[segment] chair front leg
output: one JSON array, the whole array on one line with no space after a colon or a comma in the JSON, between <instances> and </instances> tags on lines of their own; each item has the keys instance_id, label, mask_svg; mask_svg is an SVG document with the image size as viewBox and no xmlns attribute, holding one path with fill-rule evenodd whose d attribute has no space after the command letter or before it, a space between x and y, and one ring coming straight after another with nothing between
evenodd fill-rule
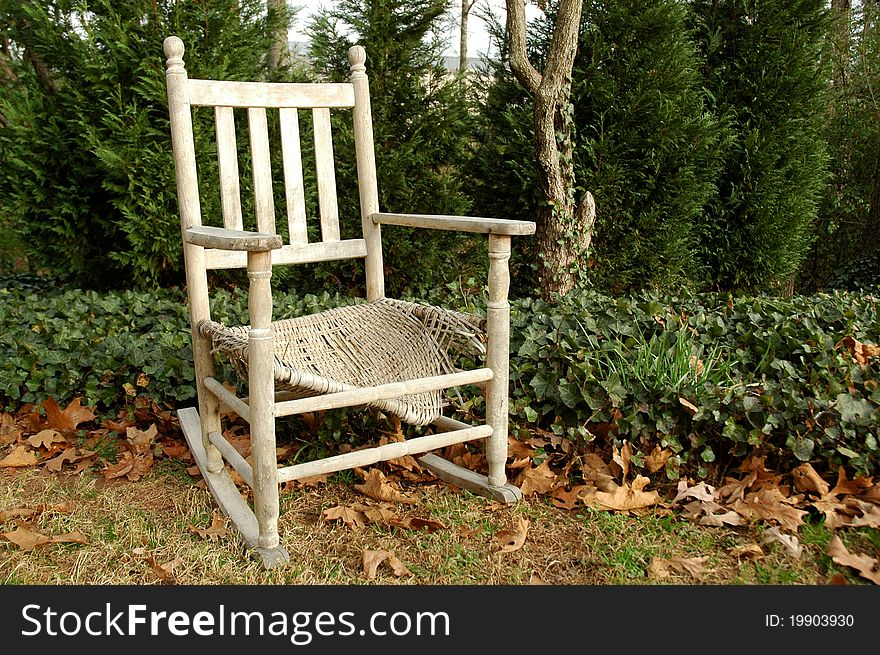
<instances>
[{"instance_id":1,"label":"chair front leg","mask_svg":"<svg viewBox=\"0 0 880 655\"><path fill-rule=\"evenodd\" d=\"M487 345L486 364L493 372L493 377L486 385L486 421L494 429L487 441L485 450L489 469L488 482L490 486L497 487L505 485L507 480L505 471L508 449L508 404L510 308L508 297L510 281L508 262L511 250L511 236L489 234L489 257L487 323Z\"/></svg>"},{"instance_id":2,"label":"chair front leg","mask_svg":"<svg viewBox=\"0 0 880 655\"><path fill-rule=\"evenodd\" d=\"M271 325L272 305L271 284L271 252L248 252L249 297L248 372L251 442L254 502L254 512L259 528L258 546L262 548L275 548L279 542L278 530L279 498L276 453L274 403L274 368L273 363L274 343Z\"/></svg>"}]
</instances>

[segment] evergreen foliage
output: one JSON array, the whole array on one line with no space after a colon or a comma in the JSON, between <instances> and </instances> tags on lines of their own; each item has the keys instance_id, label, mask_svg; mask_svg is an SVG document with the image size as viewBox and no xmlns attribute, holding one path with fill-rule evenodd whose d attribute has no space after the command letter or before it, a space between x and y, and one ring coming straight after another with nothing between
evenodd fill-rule
<instances>
[{"instance_id":1,"label":"evergreen foliage","mask_svg":"<svg viewBox=\"0 0 880 655\"><path fill-rule=\"evenodd\" d=\"M801 288L813 290L827 284L835 285L848 277L843 272L852 267L868 270L857 262L870 260L870 253L880 253L880 174L880 109L877 104L878 92L877 73L880 68L880 8L875 2L866 2L836 16L834 51L831 111L824 135L828 146L831 179L822 198L815 231L817 238L801 272ZM869 280L861 276L861 283L880 287L880 277Z\"/></svg>"},{"instance_id":2,"label":"evergreen foliage","mask_svg":"<svg viewBox=\"0 0 880 655\"><path fill-rule=\"evenodd\" d=\"M316 73L323 79L342 82L349 75L348 48L356 43L366 48L374 130L380 211L456 215L467 214L470 207L458 170L465 158L471 120L462 79L447 75L443 62L440 27L447 4L444 0L344 0L314 16L307 29L311 44L311 56ZM407 289L434 287L460 274L483 271L485 240L444 232L386 227L382 228L387 291L394 296ZM351 120L334 123L334 144L340 200L341 230L355 233L361 229Z\"/></svg>"},{"instance_id":3,"label":"evergreen foliage","mask_svg":"<svg viewBox=\"0 0 880 655\"><path fill-rule=\"evenodd\" d=\"M789 284L811 246L819 199L827 179L827 161L822 129L826 117L828 77L825 51L830 19L823 0L695 0L692 4L698 43L704 58L703 67L706 88L713 110L729 131L722 148L723 169L717 181L718 195L709 205L699 228L700 240L698 255L713 286L723 289L736 288L778 290Z\"/></svg>"},{"instance_id":4,"label":"evergreen foliage","mask_svg":"<svg viewBox=\"0 0 880 655\"><path fill-rule=\"evenodd\" d=\"M38 4L0 0L0 23L10 45L4 59L7 71L0 87L0 146L0 201L5 231L14 231L36 267L46 267L85 286L152 285L181 281L182 258L165 90L163 38L175 33L186 42L189 75L222 79L256 79L263 74L270 33L263 0L215 0L209 4L192 0L58 0ZM196 143L210 150L214 135L210 117L196 118ZM202 206L206 215L216 212L220 201L207 193ZM216 163L205 157L206 181Z\"/></svg>"},{"instance_id":5,"label":"evergreen foliage","mask_svg":"<svg viewBox=\"0 0 880 655\"><path fill-rule=\"evenodd\" d=\"M626 289L670 286L698 276L693 256L697 235L693 226L713 191L717 163L714 153L719 134L715 120L703 110L697 55L685 29L687 14L682 4L668 0L638 0L622 3L589 3L584 7L578 55L575 62L571 100L574 114L576 179L583 180L596 199L597 219L588 277L600 287L618 292ZM480 140L471 169L477 212L516 218L529 218L537 203L529 98L517 85L506 66L498 65L486 96ZM531 26L532 61L540 62L551 36L552 7L549 20Z\"/></svg>"}]
</instances>

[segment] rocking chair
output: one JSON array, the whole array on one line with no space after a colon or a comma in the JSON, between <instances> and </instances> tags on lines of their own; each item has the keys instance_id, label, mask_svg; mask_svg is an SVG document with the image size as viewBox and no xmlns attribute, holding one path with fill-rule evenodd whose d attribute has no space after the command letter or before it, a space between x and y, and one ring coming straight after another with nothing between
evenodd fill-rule
<instances>
[{"instance_id":1,"label":"rocking chair","mask_svg":"<svg viewBox=\"0 0 880 655\"><path fill-rule=\"evenodd\" d=\"M419 462L441 479L502 502L513 503L521 497L520 490L506 481L509 341L508 266L511 236L534 234L533 222L466 217L384 213L379 209L365 49L356 45L349 50L350 79L348 83L265 83L187 79L182 40L173 35L164 41L167 88L199 407L177 412L187 441L207 485L220 509L229 517L249 548L270 568L288 562L288 554L278 540L279 486L282 482L364 466L474 440L484 440L489 476L478 475L429 452ZM486 318L385 297L381 237L382 224L488 234L489 298ZM362 405L380 408L407 423L434 427L433 434L279 468L276 456L275 423L277 417ZM349 258L365 259L366 302L273 323L270 280L273 265L325 262ZM362 230L362 238L340 239L330 117L330 110L350 109L353 117ZM223 227L202 225L191 109L194 105L214 107ZM248 283L248 326L227 326L211 320L207 270L247 268ZM312 111L321 242L308 242L298 110ZM234 109L246 110L253 177L256 231L244 231L234 118ZM463 385L483 386L486 403L485 424L476 427L442 415L443 391ZM222 436L221 411L232 410L251 425L251 463ZM282 156L289 244L276 234L270 156ZM248 398L239 397L215 378L215 352L224 353L248 385ZM266 109L278 110L281 152L270 151ZM459 352L484 353L484 367L460 371L454 365ZM226 468L227 462L253 490L253 508L242 498Z\"/></svg>"}]
</instances>

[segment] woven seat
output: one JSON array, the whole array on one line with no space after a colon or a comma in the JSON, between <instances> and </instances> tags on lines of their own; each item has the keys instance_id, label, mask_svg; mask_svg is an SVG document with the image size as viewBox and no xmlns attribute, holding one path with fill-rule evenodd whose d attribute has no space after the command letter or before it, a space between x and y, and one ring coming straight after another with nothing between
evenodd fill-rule
<instances>
[{"instance_id":1,"label":"woven seat","mask_svg":"<svg viewBox=\"0 0 880 655\"><path fill-rule=\"evenodd\" d=\"M517 502L521 490L507 482L509 351L509 261L513 236L534 234L533 222L473 217L387 213L380 210L365 50L358 45L349 49L350 77L345 83L272 83L189 79L184 64L184 43L173 35L165 40L166 82L182 238L198 407L180 408L177 413L188 444L208 489L250 549L269 568L290 560L278 534L280 484L414 455L436 477L503 503ZM386 297L381 235L386 226L482 233L488 241L487 302L485 318ZM420 428L418 436L280 467L275 443L277 418L365 405L375 407ZM277 266L349 260L363 261L364 300L297 318L273 321L272 275ZM360 215L360 236L341 238L332 129L346 115L352 120ZM248 325L226 326L211 319L209 271L246 268L248 280ZM206 140L193 133L193 110L202 107L214 113L216 163L199 168L197 146ZM464 469L433 452L469 441L483 444L488 474ZM472 425L441 413L451 394L479 394L484 396L485 416ZM246 460L223 435L229 409L250 424L250 456ZM249 156L246 169L252 177L253 203L242 202L237 130L248 132ZM203 224L202 189L211 170L218 173L209 192L220 195L220 214L213 225ZM226 357L247 391L241 398L217 377L215 358ZM314 145L307 163L300 141L300 119L304 116ZM305 192L305 163L314 164L315 194ZM286 224L279 235L276 205L283 202ZM254 493L242 495L234 480L244 481ZM315 210L305 203L310 196L318 198ZM283 185L273 180L273 171L281 171Z\"/></svg>"},{"instance_id":2,"label":"woven seat","mask_svg":"<svg viewBox=\"0 0 880 655\"><path fill-rule=\"evenodd\" d=\"M298 397L335 392L451 373L457 370L453 363L462 355L476 356L484 353L484 319L432 306L385 298L373 302L341 307L306 316L273 322L274 348L274 376L277 389L291 392ZM438 418L447 402L439 390L390 399L372 401L370 405L396 415L404 422L421 426L428 425ZM247 379L248 326L228 326L212 321L201 321L199 331L212 340L213 350L224 353L242 378Z\"/></svg>"}]
</instances>

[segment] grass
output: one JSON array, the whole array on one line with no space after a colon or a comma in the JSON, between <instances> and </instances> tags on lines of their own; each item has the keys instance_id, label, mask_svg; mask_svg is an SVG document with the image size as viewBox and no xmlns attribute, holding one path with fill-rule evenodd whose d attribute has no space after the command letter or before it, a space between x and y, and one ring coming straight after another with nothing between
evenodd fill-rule
<instances>
[{"instance_id":1,"label":"grass","mask_svg":"<svg viewBox=\"0 0 880 655\"><path fill-rule=\"evenodd\" d=\"M44 507L30 527L48 536L80 531L87 539L88 545L58 543L23 552L7 540L0 538L0 583L9 585L132 584L289 584L358 585L363 584L512 585L753 584L827 584L832 581L865 584L854 572L837 566L825 555L830 533L820 521L807 523L800 535L805 554L798 560L773 544L763 546L765 555L758 559L740 559L731 554L733 547L760 542L763 530L761 525L732 528L706 528L662 508L637 517L582 508L573 511L557 509L544 497L531 497L512 507L501 508L483 498L443 485L418 484L408 490L420 499L420 505L394 507L400 515L409 513L442 522L446 527L430 533L373 523L357 529L341 523L322 521L322 510L340 505L371 502L356 493L346 479L283 493L279 530L292 559L288 567L267 571L249 557L234 531L209 541L195 533L191 527L207 528L214 511L210 495L176 464L157 465L148 477L136 482L104 483L103 478L88 472L75 476L44 475L32 470L0 472L0 509ZM374 580L366 579L361 563L363 550L389 550L405 563L413 575L398 578L383 566ZM511 553L498 553L493 538L498 531L514 529L520 517L530 522L525 546ZM657 580L647 574L654 559L701 558L697 572L674 572ZM865 528L842 533L847 546L878 554L878 531ZM16 525L10 520L0 526L0 532L11 532ZM168 576L155 568L175 561ZM63 502L73 511L55 509Z\"/></svg>"}]
</instances>

